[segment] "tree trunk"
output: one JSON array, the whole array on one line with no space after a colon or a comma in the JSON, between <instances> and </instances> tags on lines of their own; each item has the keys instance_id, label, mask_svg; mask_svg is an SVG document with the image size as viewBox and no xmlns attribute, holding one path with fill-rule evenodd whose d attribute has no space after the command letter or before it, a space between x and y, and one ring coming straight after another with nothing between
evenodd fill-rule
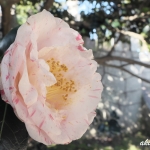
<instances>
[{"instance_id":1,"label":"tree trunk","mask_svg":"<svg viewBox=\"0 0 150 150\"><path fill-rule=\"evenodd\" d=\"M0 2L2 13L1 27L2 29L2 37L4 37L10 30L11 17L10 10L12 6L12 4L18 3L20 0L0 0Z\"/></svg>"},{"instance_id":2,"label":"tree trunk","mask_svg":"<svg viewBox=\"0 0 150 150\"><path fill-rule=\"evenodd\" d=\"M49 10L53 5L54 0L45 0L45 1L42 7L41 6L41 11L44 9Z\"/></svg>"},{"instance_id":3,"label":"tree trunk","mask_svg":"<svg viewBox=\"0 0 150 150\"><path fill-rule=\"evenodd\" d=\"M10 23L11 17L10 10L12 5L11 5L7 3L7 7L6 5L1 5L2 15L2 22L1 20L2 28L2 34L3 38L9 31L10 29Z\"/></svg>"}]
</instances>

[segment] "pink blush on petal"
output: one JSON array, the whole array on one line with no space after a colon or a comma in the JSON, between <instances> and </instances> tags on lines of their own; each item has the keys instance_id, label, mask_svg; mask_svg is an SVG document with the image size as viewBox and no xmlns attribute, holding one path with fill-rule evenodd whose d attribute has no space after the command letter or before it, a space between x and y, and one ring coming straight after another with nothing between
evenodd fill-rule
<instances>
[{"instance_id":1,"label":"pink blush on petal","mask_svg":"<svg viewBox=\"0 0 150 150\"><path fill-rule=\"evenodd\" d=\"M12 101L16 104L18 104L19 100L18 98L17 98Z\"/></svg>"},{"instance_id":2,"label":"pink blush on petal","mask_svg":"<svg viewBox=\"0 0 150 150\"><path fill-rule=\"evenodd\" d=\"M77 42L78 41L82 39L82 37L79 33L78 36L76 38Z\"/></svg>"},{"instance_id":3,"label":"pink blush on petal","mask_svg":"<svg viewBox=\"0 0 150 150\"><path fill-rule=\"evenodd\" d=\"M81 45L80 44L77 48L79 49L77 50L84 51L85 51Z\"/></svg>"}]
</instances>

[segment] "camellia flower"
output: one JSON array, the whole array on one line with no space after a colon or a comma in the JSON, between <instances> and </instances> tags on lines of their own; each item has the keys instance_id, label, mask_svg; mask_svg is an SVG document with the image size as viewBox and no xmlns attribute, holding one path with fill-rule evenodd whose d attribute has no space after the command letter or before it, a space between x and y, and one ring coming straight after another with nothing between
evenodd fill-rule
<instances>
[{"instance_id":1,"label":"camellia flower","mask_svg":"<svg viewBox=\"0 0 150 150\"><path fill-rule=\"evenodd\" d=\"M27 22L19 28L14 42L6 52L1 63L1 76L2 84L1 91L2 99L13 107L15 113L20 120L24 122L30 136L34 139L47 145L56 144L65 144L80 138L85 132L95 117L95 110L97 105L101 98L102 87L100 74L96 73L97 63L92 59L93 57L92 51L83 47L83 41L81 35L77 32L69 27L69 25L59 18L56 18L51 14L45 10L28 18Z\"/></svg>"}]
</instances>

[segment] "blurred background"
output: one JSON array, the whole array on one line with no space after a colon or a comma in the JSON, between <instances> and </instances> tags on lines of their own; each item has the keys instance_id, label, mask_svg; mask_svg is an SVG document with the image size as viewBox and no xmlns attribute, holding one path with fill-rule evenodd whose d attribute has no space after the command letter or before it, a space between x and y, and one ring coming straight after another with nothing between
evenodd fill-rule
<instances>
[{"instance_id":1,"label":"blurred background","mask_svg":"<svg viewBox=\"0 0 150 150\"><path fill-rule=\"evenodd\" d=\"M84 46L89 49L92 49L94 53L94 59L99 63L98 71L102 77L102 82L104 86L103 94L97 109L97 115L89 129L81 139L73 142L68 145L54 145L50 147L47 147L30 139L28 143L28 150L106 150L149 150L150 146L140 146L140 142L150 138L150 130L149 126L150 120L150 55L150 0L73 0L0 0L0 40L13 28L24 23L28 17L45 9L51 12L56 17L62 18L64 20L74 29L80 32L85 42Z\"/></svg>"}]
</instances>

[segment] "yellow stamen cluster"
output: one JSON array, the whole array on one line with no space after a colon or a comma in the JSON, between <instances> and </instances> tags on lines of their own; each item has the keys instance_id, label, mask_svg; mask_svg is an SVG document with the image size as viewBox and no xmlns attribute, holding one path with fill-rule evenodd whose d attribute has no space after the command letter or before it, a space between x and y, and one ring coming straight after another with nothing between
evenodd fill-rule
<instances>
[{"instance_id":1,"label":"yellow stamen cluster","mask_svg":"<svg viewBox=\"0 0 150 150\"><path fill-rule=\"evenodd\" d=\"M51 72L57 72L55 71L59 72L62 71L67 72L68 68L67 69L66 65L62 64L61 66L59 61L55 61L52 57L52 59L47 61L47 62L51 68Z\"/></svg>"},{"instance_id":2,"label":"yellow stamen cluster","mask_svg":"<svg viewBox=\"0 0 150 150\"><path fill-rule=\"evenodd\" d=\"M76 92L77 90L75 88L75 82L72 80L65 78L64 76L68 70L67 66L63 64L59 64L61 63L59 61L55 61L54 58L51 58L51 59L47 61L47 63L50 67L50 71L52 72L55 77L57 81L57 83L52 86L48 87L47 88L47 96L46 94L47 99L50 103L54 103L58 105L63 105L61 100L64 100L65 102L69 99L69 95L72 93Z\"/></svg>"}]
</instances>

